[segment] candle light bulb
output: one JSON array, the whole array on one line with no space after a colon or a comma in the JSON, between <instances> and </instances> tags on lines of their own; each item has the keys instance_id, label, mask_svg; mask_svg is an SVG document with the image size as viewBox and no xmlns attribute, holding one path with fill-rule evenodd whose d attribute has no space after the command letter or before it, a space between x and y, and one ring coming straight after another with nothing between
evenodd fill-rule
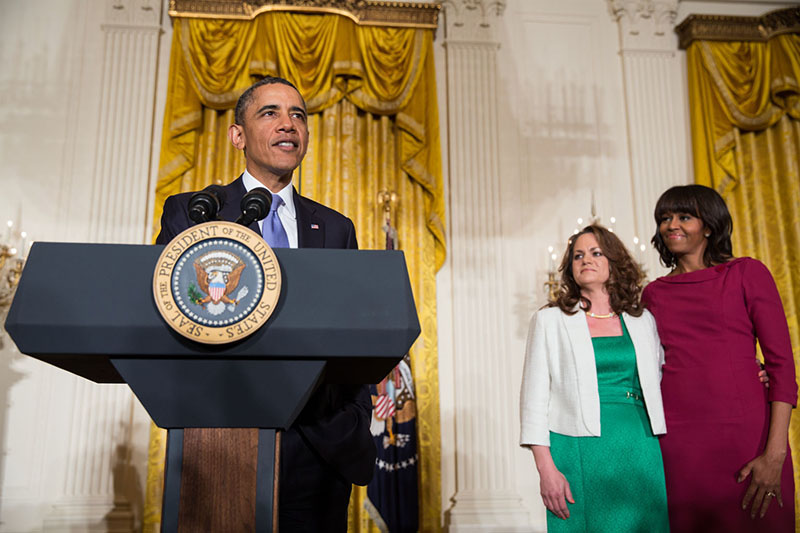
<instances>
[{"instance_id":1,"label":"candle light bulb","mask_svg":"<svg viewBox=\"0 0 800 533\"><path fill-rule=\"evenodd\" d=\"M638 246L639 240L637 236L634 236L633 239L634 244L637 244Z\"/></svg>"},{"instance_id":2,"label":"candle light bulb","mask_svg":"<svg viewBox=\"0 0 800 533\"><path fill-rule=\"evenodd\" d=\"M640 249L643 253L646 250L646 246L643 244L640 245Z\"/></svg>"},{"instance_id":3,"label":"candle light bulb","mask_svg":"<svg viewBox=\"0 0 800 533\"><path fill-rule=\"evenodd\" d=\"M9 251L9 253L13 256L17 254L17 249L12 247Z\"/></svg>"},{"instance_id":4,"label":"candle light bulb","mask_svg":"<svg viewBox=\"0 0 800 533\"><path fill-rule=\"evenodd\" d=\"M577 221L578 224L582 224L583 223L583 219L582 218L578 218Z\"/></svg>"},{"instance_id":5,"label":"candle light bulb","mask_svg":"<svg viewBox=\"0 0 800 533\"><path fill-rule=\"evenodd\" d=\"M552 254L554 250L554 247L552 246L548 246L548 253L551 253Z\"/></svg>"},{"instance_id":6,"label":"candle light bulb","mask_svg":"<svg viewBox=\"0 0 800 533\"><path fill-rule=\"evenodd\" d=\"M20 259L22 259L26 248L27 234L27 232L23 231L21 232L20 233L20 243L18 257Z\"/></svg>"},{"instance_id":7,"label":"candle light bulb","mask_svg":"<svg viewBox=\"0 0 800 533\"><path fill-rule=\"evenodd\" d=\"M608 230L610 233L614 233L614 229L610 227L609 226Z\"/></svg>"},{"instance_id":8,"label":"candle light bulb","mask_svg":"<svg viewBox=\"0 0 800 533\"><path fill-rule=\"evenodd\" d=\"M4 243L10 243L12 233L12 229L14 224L12 220L8 220L7 222L7 226L4 237L3 242Z\"/></svg>"},{"instance_id":9,"label":"candle light bulb","mask_svg":"<svg viewBox=\"0 0 800 533\"><path fill-rule=\"evenodd\" d=\"M610 216L610 220L611 224L615 224L616 220L616 218L612 216L611 218Z\"/></svg>"}]
</instances>

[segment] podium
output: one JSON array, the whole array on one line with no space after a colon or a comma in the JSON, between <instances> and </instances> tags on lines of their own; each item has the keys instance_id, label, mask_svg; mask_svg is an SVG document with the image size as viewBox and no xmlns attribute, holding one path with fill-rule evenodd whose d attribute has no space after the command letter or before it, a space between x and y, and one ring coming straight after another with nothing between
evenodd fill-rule
<instances>
[{"instance_id":1,"label":"podium","mask_svg":"<svg viewBox=\"0 0 800 533\"><path fill-rule=\"evenodd\" d=\"M421 332L402 251L367 251L320 249L275 249L282 275L282 292L272 316L260 330L230 345L203 345L182 337L163 321L152 298L152 275L163 246L97 244L35 243L31 249L5 327L21 352L98 383L127 383L157 425L169 431L161 531L187 530L181 521L192 515L191 505L220 505L214 512L228 514L237 497L216 493L220 487L197 487L196 475L190 482L184 474L206 468L202 452L183 440L186 428L251 428L240 451L258 468L241 497L251 502L236 512L255 515L236 518L253 531L272 531L274 431L290 427L317 386L323 383L357 384L378 382L400 361ZM206 499L192 501L186 490L195 490Z\"/></svg>"}]
</instances>

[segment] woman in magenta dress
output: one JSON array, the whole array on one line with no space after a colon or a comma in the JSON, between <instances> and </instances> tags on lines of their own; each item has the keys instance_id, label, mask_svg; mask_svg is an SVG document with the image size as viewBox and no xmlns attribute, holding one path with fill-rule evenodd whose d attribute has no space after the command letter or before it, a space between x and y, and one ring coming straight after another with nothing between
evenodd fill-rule
<instances>
[{"instance_id":1,"label":"woman in magenta dress","mask_svg":"<svg viewBox=\"0 0 800 533\"><path fill-rule=\"evenodd\" d=\"M671 273L648 284L641 299L654 316L665 354L661 387L668 433L660 439L664 461L670 526L675 532L794 532L794 490L791 458L788 447L788 426L797 391L789 333L779 294L769 271L762 263L749 257L733 258L731 240L732 220L723 199L712 189L696 185L669 188L659 199L654 213L658 227L652 242ZM760 343L770 383L766 390L757 378L756 340Z\"/></svg>"}]
</instances>

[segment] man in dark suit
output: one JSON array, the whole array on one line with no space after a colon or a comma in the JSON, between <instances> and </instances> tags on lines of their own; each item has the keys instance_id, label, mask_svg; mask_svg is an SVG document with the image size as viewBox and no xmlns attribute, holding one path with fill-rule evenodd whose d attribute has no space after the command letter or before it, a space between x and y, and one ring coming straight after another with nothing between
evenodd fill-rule
<instances>
[{"instance_id":1,"label":"man in dark suit","mask_svg":"<svg viewBox=\"0 0 800 533\"><path fill-rule=\"evenodd\" d=\"M266 187L273 194L273 207L266 219L251 224L250 228L263 235L271 246L314 248L357 248L354 226L350 219L327 207L299 195L291 184L293 171L300 164L307 150L308 136L306 105L296 88L289 81L275 77L267 77L247 89L237 101L234 124L229 127L228 136L233 145L245 153L246 170L240 177L224 187L225 201L219 213L219 219L235 221L241 213L239 205L244 193L256 187ZM348 502L352 484L366 485L372 477L376 457L374 444L369 429L372 405L367 386L323 385L313 395L293 426L281 434L279 525L282 532L309 531L346 531ZM164 244L192 225L188 215L188 200L192 193L182 193L168 198L165 202L157 243Z\"/></svg>"}]
</instances>

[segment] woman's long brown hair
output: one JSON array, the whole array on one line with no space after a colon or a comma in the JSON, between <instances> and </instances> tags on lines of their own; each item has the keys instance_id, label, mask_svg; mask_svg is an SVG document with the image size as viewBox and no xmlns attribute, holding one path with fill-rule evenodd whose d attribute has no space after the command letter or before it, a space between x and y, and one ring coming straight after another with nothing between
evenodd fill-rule
<instances>
[{"instance_id":1,"label":"woman's long brown hair","mask_svg":"<svg viewBox=\"0 0 800 533\"><path fill-rule=\"evenodd\" d=\"M611 309L618 314L625 312L634 317L642 316L643 310L640 301L644 276L641 270L619 238L612 232L599 224L591 224L570 238L559 268L561 275L559 290L556 299L548 305L558 307L564 312L571 315L577 312L576 307L580 302L582 310L589 311L592 303L581 295L580 288L573 275L572 265L575 243L580 236L589 233L593 234L609 263L609 278L605 285L608 293Z\"/></svg>"}]
</instances>

